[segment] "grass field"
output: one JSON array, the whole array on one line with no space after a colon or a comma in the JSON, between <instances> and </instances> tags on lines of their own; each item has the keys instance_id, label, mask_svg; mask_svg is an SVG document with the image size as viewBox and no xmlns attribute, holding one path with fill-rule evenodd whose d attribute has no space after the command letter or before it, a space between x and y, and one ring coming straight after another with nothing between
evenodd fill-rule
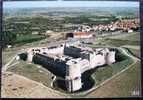
<instances>
[{"instance_id":1,"label":"grass field","mask_svg":"<svg viewBox=\"0 0 143 100\"><path fill-rule=\"evenodd\" d=\"M132 65L132 60L130 59L126 59L126 60L119 62L116 63L111 65L108 65L102 68L98 68L97 70L92 76L95 80L95 85L99 85L100 84L107 79L119 72L130 65L131 63Z\"/></svg>"},{"instance_id":2,"label":"grass field","mask_svg":"<svg viewBox=\"0 0 143 100\"><path fill-rule=\"evenodd\" d=\"M139 58L141 57L141 54L140 49L128 48L126 48L131 54Z\"/></svg>"},{"instance_id":3,"label":"grass field","mask_svg":"<svg viewBox=\"0 0 143 100\"><path fill-rule=\"evenodd\" d=\"M136 93L140 92L141 86L141 82L140 84L141 80L140 80L141 78L140 67L140 63L139 61L133 65L131 65L133 66L115 78L109 81L109 82L105 84L101 87L100 87L86 96L87 98L89 97L93 98L92 97L98 98L109 97L121 97L136 96L140 96L138 95L132 95L134 90L135 91L138 92Z\"/></svg>"},{"instance_id":4,"label":"grass field","mask_svg":"<svg viewBox=\"0 0 143 100\"><path fill-rule=\"evenodd\" d=\"M117 46L118 47L126 44L131 45L139 45L139 41L127 40L113 39L106 38L104 41L106 41L103 43L105 43L112 46Z\"/></svg>"},{"instance_id":5,"label":"grass field","mask_svg":"<svg viewBox=\"0 0 143 100\"><path fill-rule=\"evenodd\" d=\"M135 56L140 57L141 55L141 54L140 50L134 49L130 49L130 50Z\"/></svg>"},{"instance_id":6,"label":"grass field","mask_svg":"<svg viewBox=\"0 0 143 100\"><path fill-rule=\"evenodd\" d=\"M116 56L115 60L116 58L116 63L110 65L106 65L103 67L99 67L92 75L92 76L95 81L95 86L100 84L107 79L116 74L127 67L133 63L133 60L129 57L123 54L120 50L116 49L115 48L116 52Z\"/></svg>"},{"instance_id":7,"label":"grass field","mask_svg":"<svg viewBox=\"0 0 143 100\"><path fill-rule=\"evenodd\" d=\"M20 61L20 63L14 66L9 68L8 71L14 72L15 73L29 78L30 79L40 82L49 87L50 87L50 82L51 84L52 78L51 80L52 75L49 71L43 68L39 67L40 68L36 67L39 65L31 64L27 64L26 62L22 61Z\"/></svg>"},{"instance_id":8,"label":"grass field","mask_svg":"<svg viewBox=\"0 0 143 100\"><path fill-rule=\"evenodd\" d=\"M98 45L103 45L103 46L107 45L112 46L117 46L117 47L125 45L140 45L140 34L138 33L129 33L131 34L127 34L122 36L123 35L119 36L121 35L117 36L109 36L111 37L107 36L109 37L104 37L98 41L97 40Z\"/></svg>"},{"instance_id":9,"label":"grass field","mask_svg":"<svg viewBox=\"0 0 143 100\"><path fill-rule=\"evenodd\" d=\"M122 34L124 35L112 36L108 38L115 39L125 40L134 41L140 41L140 33L138 32L132 32L134 33Z\"/></svg>"}]
</instances>

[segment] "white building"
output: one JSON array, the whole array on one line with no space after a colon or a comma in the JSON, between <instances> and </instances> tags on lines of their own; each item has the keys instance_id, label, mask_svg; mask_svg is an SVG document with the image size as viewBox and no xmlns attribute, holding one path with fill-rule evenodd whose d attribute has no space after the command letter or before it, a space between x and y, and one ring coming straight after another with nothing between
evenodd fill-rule
<instances>
[{"instance_id":1,"label":"white building","mask_svg":"<svg viewBox=\"0 0 143 100\"><path fill-rule=\"evenodd\" d=\"M129 30L128 28L128 33L130 33L134 31L130 29Z\"/></svg>"}]
</instances>

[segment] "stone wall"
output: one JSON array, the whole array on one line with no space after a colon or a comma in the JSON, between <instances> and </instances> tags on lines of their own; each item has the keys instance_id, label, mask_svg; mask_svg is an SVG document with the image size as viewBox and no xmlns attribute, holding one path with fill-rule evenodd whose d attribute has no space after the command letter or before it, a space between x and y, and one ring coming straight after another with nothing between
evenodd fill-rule
<instances>
[{"instance_id":1,"label":"stone wall","mask_svg":"<svg viewBox=\"0 0 143 100\"><path fill-rule=\"evenodd\" d=\"M58 75L62 74L66 81L67 89L67 90L71 92L79 90L82 86L81 79L82 72L83 73L88 70L92 69L98 66L102 66L106 64L111 64L115 62L115 52L113 51L109 51L109 49L105 48L99 48L94 51L93 49L93 51L89 48L80 48L72 46L68 45L70 44L65 45L67 44L58 47L48 48L39 48L29 49L28 54L28 61L31 62L34 60L34 62L41 64L53 73L57 75ZM58 57L57 55L58 53ZM60 56L61 55L63 56Z\"/></svg>"}]
</instances>

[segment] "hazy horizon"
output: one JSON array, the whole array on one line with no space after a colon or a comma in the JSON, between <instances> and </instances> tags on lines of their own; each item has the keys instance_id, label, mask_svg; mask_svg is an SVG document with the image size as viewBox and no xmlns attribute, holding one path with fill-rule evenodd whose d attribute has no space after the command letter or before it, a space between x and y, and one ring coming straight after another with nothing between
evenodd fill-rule
<instances>
[{"instance_id":1,"label":"hazy horizon","mask_svg":"<svg viewBox=\"0 0 143 100\"><path fill-rule=\"evenodd\" d=\"M8 2L4 1L3 6L5 8L41 8L45 7L43 8L54 7L139 7L139 2L135 2L121 1L10 1Z\"/></svg>"}]
</instances>

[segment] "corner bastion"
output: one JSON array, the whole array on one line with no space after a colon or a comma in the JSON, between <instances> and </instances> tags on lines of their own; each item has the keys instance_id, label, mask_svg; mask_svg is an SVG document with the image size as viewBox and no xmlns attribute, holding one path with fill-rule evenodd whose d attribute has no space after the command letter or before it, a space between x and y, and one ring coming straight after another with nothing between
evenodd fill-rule
<instances>
[{"instance_id":1,"label":"corner bastion","mask_svg":"<svg viewBox=\"0 0 143 100\"><path fill-rule=\"evenodd\" d=\"M65 76L66 88L69 92L73 92L78 90L82 88L82 84L81 75L86 71L94 68L98 66L102 66L106 64L111 64L115 62L115 51L111 51L107 48L98 48L94 49L87 47L79 45L79 44L64 43L58 46L48 47L37 47L29 48L26 50L27 56L27 61L29 62L33 62L33 57L36 56L42 61L46 63L48 64L46 65L52 66L55 68L60 70L62 72L60 73L65 73Z\"/></svg>"}]
</instances>

